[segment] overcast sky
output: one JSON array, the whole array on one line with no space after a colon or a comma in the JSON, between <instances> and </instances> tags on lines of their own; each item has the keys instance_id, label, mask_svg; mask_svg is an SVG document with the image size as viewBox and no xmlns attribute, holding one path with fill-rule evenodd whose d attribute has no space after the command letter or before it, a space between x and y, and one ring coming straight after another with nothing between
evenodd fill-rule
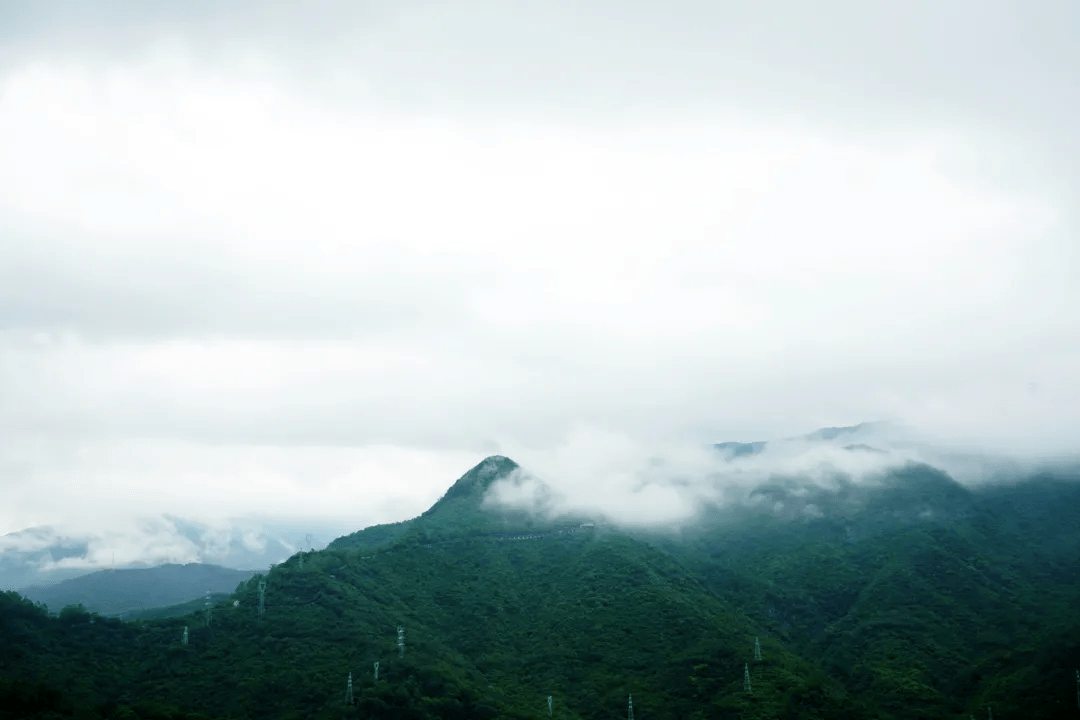
<instances>
[{"instance_id":1,"label":"overcast sky","mask_svg":"<svg viewBox=\"0 0 1080 720\"><path fill-rule=\"evenodd\" d=\"M1071 0L699 2L240 2L0 2L0 533L35 525L166 512L201 519L242 514L342 518L359 526L415 516L483 456L500 451L527 466L598 453L646 458L642 448L791 436L823 426L893 419L949 442L1041 455L1076 450L1080 423L1080 217L1080 81L1080 6Z\"/></svg>"}]
</instances>

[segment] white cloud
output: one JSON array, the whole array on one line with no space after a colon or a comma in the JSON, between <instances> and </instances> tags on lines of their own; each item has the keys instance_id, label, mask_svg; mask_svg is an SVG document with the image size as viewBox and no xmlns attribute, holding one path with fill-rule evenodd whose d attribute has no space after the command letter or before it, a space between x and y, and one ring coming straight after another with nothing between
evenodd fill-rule
<instances>
[{"instance_id":1,"label":"white cloud","mask_svg":"<svg viewBox=\"0 0 1080 720\"><path fill-rule=\"evenodd\" d=\"M977 488L991 482L1016 481L1040 470L1056 468L1058 460L1068 460L1075 471L1080 453L1059 459L1027 454L1009 447L950 447L920 431L889 423L865 424L832 437L800 437L770 440L750 454L682 442L648 445L628 437L587 427L578 427L554 448L513 448L523 469L494 484L485 499L495 505L523 508L552 517L598 515L624 525L672 527L695 520L706 505L726 509L771 502L771 497L754 491L773 482L795 483L788 488L790 497L807 497L810 487L834 492L849 483L870 484L881 482L888 473L914 464L928 464L944 471L966 487ZM799 511L807 516L821 517L822 509L809 502ZM787 508L783 502L775 501L773 510L779 514Z\"/></svg>"},{"instance_id":2,"label":"white cloud","mask_svg":"<svg viewBox=\"0 0 1080 720\"><path fill-rule=\"evenodd\" d=\"M471 453L440 453L389 447L327 447L197 443L150 437L56 439L48 443L34 438L9 438L3 443L5 496L11 499L0 511L0 526L7 531L45 523L83 532L123 525L133 518L156 517L164 513L206 521L218 527L236 517L255 515L302 520L324 519L337 526L356 528L418 515L446 491L447 479L456 477L472 460Z\"/></svg>"},{"instance_id":3,"label":"white cloud","mask_svg":"<svg viewBox=\"0 0 1080 720\"><path fill-rule=\"evenodd\" d=\"M209 513L204 498L214 492L219 515L254 512L340 515L363 501L357 524L415 515L487 451L554 453L597 496L615 491L653 450L730 439L765 439L878 417L904 421L961 446L1006 445L1035 456L1074 448L1080 420L1080 335L1066 308L1080 305L1075 223L1063 175L1043 164L1031 125L1019 115L988 124L989 108L1003 108L1000 88L946 100L953 64L939 77L903 69L898 48L875 41L882 17L850 5L846 18L864 31L850 44L824 42L835 29L809 17L822 36L762 62L755 45L717 44L706 21L682 44L671 43L679 22L632 5L613 16L586 12L557 60L549 27L564 27L563 6L487 7L490 28L424 5L304 18L282 5L264 15L194 9L87 16L85 53L62 49L67 30L21 14L33 37L8 52L0 79L0 425L6 436L0 471L6 499L0 531L94 511ZM697 501L674 485L623 496L622 514L678 516ZM872 67L896 81L867 91L864 109L849 100L830 109L835 87L861 88ZM728 8L773 48L793 15L758 24ZM898 25L913 43L927 41L925 24L914 15ZM826 63L833 46L841 59L869 51L868 66ZM715 45L754 70L737 73L710 50ZM979 15L990 28L1010 28L998 11ZM798 66L808 70L797 89L786 73ZM525 54L510 48L526 35L534 43ZM561 446L579 426L597 429Z\"/></svg>"}]
</instances>

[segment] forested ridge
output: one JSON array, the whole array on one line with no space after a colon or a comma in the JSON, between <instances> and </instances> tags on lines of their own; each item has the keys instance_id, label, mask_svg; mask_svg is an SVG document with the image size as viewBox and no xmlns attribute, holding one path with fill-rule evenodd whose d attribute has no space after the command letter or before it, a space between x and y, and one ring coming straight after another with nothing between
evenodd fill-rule
<instances>
[{"instance_id":1,"label":"forested ridge","mask_svg":"<svg viewBox=\"0 0 1080 720\"><path fill-rule=\"evenodd\" d=\"M0 718L38 717L135 718L547 718L574 718L626 717L631 693L635 718L984 718L1054 718L1079 717L1075 668L1080 666L1080 488L1073 478L1045 476L978 491L966 489L931 467L897 469L877 484L843 484L825 491L783 477L758 489L738 511L716 511L677 532L630 532L586 518L549 518L493 510L480 502L491 482L517 467L505 458L492 458L470 471L427 513L409 522L370 528L340 539L322 552L302 553L239 586L231 596L182 616L125 622L66 607L57 617L14 593L0 595ZM345 702L350 672L353 702Z\"/></svg>"}]
</instances>

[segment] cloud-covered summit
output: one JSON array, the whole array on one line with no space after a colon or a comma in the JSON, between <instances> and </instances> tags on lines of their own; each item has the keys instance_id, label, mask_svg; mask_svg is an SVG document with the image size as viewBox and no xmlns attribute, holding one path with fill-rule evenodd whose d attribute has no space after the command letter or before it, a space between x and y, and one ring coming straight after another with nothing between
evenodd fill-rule
<instances>
[{"instance_id":1,"label":"cloud-covered summit","mask_svg":"<svg viewBox=\"0 0 1080 720\"><path fill-rule=\"evenodd\" d=\"M488 498L490 505L514 507L549 516L568 514L602 516L616 523L638 526L664 526L696 521L704 509L733 509L760 501L763 489L779 484L802 496L810 491L830 493L852 486L871 488L916 479L924 469L965 487L974 489L993 483L1024 481L1040 473L1066 471L1078 477L1080 452L1068 458L1040 459L1018 455L1005 446L993 452L946 445L908 428L883 421L852 426L823 428L803 435L766 441L714 443L710 445L670 444L663 446L637 446L619 437L583 430L555 453L523 453L522 466L490 488Z\"/></svg>"}]
</instances>

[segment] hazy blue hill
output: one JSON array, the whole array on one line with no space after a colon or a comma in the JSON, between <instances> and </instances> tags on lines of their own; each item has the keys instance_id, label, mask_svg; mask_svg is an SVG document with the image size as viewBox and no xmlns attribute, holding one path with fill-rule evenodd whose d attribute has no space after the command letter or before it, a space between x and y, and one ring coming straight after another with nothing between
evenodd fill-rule
<instances>
[{"instance_id":1,"label":"hazy blue hill","mask_svg":"<svg viewBox=\"0 0 1080 720\"><path fill-rule=\"evenodd\" d=\"M728 442L717 443L712 446L719 451L729 453L734 457L739 457L757 454L764 451L767 446L767 441L743 442L738 442L730 441Z\"/></svg>"},{"instance_id":2,"label":"hazy blue hill","mask_svg":"<svg viewBox=\"0 0 1080 720\"><path fill-rule=\"evenodd\" d=\"M813 443L818 442L829 442L839 439L848 439L853 440L877 428L882 427L883 423L863 423L854 426L834 427L823 428L790 440L800 440ZM732 459L760 454L770 447L769 441L756 441L748 442L728 441L713 444L713 449L729 454ZM864 443L852 442L842 448L851 451L860 450L878 452L883 452L878 449Z\"/></svg>"},{"instance_id":3,"label":"hazy blue hill","mask_svg":"<svg viewBox=\"0 0 1080 720\"><path fill-rule=\"evenodd\" d=\"M82 605L88 610L105 615L121 614L137 610L173 605L194 599L207 593L230 593L240 583L254 576L254 571L241 571L208 564L193 563L184 565L172 564L149 568L98 571L49 586L27 588L19 592L25 597L44 604L54 613L69 605Z\"/></svg>"},{"instance_id":4,"label":"hazy blue hill","mask_svg":"<svg viewBox=\"0 0 1080 720\"><path fill-rule=\"evenodd\" d=\"M804 439L811 440L832 440L843 437L852 437L873 427L875 423L860 423L859 425L851 426L833 427L821 428L804 436Z\"/></svg>"},{"instance_id":5,"label":"hazy blue hill","mask_svg":"<svg viewBox=\"0 0 1080 720\"><path fill-rule=\"evenodd\" d=\"M84 557L88 551L88 544L83 540L60 537L49 527L33 527L0 536L0 589L14 589L32 585L60 581L88 573L87 569L56 567L57 563L65 559ZM46 572L42 572L42 567L51 568Z\"/></svg>"},{"instance_id":6,"label":"hazy blue hill","mask_svg":"<svg viewBox=\"0 0 1080 720\"><path fill-rule=\"evenodd\" d=\"M159 553L163 547L176 547L184 561L199 562L242 570L261 571L290 556L299 549L314 549L343 534L348 528L337 523L261 517L234 518L226 523L209 525L170 515L144 518L139 527L122 536L105 537L100 531L66 529L62 527L40 526L0 535L0 589L14 590L48 585L101 570L100 559L108 557L106 546L122 547L121 554L130 560L125 567L142 568L175 561Z\"/></svg>"}]
</instances>

